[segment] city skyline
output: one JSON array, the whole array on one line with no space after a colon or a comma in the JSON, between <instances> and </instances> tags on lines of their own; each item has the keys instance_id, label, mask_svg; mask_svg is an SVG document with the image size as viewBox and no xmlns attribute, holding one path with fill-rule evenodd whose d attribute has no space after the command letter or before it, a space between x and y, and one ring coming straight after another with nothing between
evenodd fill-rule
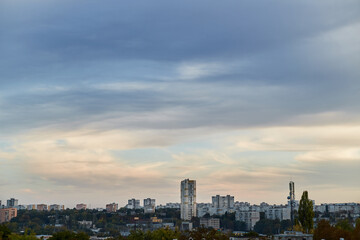
<instances>
[{"instance_id":1,"label":"city skyline","mask_svg":"<svg viewBox=\"0 0 360 240\"><path fill-rule=\"evenodd\" d=\"M223 205L229 207L235 202L240 202L247 203L255 205L260 205L264 203L272 205L289 205L291 200L295 201L293 204L300 201L300 196L298 200L295 197L295 192L296 192L293 181L289 182L290 193L288 194L286 202L268 202L264 200L260 202L251 202L239 199L237 199L230 193L220 197L220 194L212 194L210 199L200 202L196 200L197 196L196 191L196 180L184 179L186 180L181 181L180 188L180 201L161 202L158 204L153 205L156 206L165 206L165 204L174 203L179 205L180 209L183 201L185 185L187 186L189 181L195 186L193 190L194 192L194 202L197 204L208 204L212 202L213 205L219 205L218 207ZM139 207L143 208L145 206L145 202L149 202L153 201L152 205L157 200L150 197L146 197L142 196L140 197L134 197L130 199L128 197L124 204L118 201L111 203L95 204L93 206L91 202L81 201L74 204L74 208L78 208L79 205L83 206L85 203L85 209L87 208L91 209L102 208L104 204L106 209L108 205L116 204L118 206L126 208L129 208L128 205L132 205L129 209L136 209ZM12 197L3 202L5 207L17 205L22 206L31 206L34 208L38 205L43 205L43 204L64 206L63 203L55 202L49 202L45 201L37 203L27 203L25 200L25 203L17 202L20 200ZM329 204L338 204L357 203L355 202L316 202L316 199L312 199L316 205ZM141 205L141 200L145 201L143 205ZM2 199L0 199L0 208L2 203ZM64 208L72 208L71 206L67 206ZM302 195L302 191L301 194L299 192L298 194Z\"/></svg>"},{"instance_id":2,"label":"city skyline","mask_svg":"<svg viewBox=\"0 0 360 240\"><path fill-rule=\"evenodd\" d=\"M291 2L282 0L268 1L233 0L217 1L121 1L110 0L105 4L95 0L68 1L24 0L3 0L0 4L0 173L0 199L17 198L30 203L60 203L71 206L85 201L95 206L116 202L125 203L130 198L154 198L157 203L180 202L179 183L182 179L197 179L197 202L207 202L214 195L231 195L241 201L259 203L263 201L280 204L286 202L289 180L296 182L297 200L305 189L317 203L336 202L360 202L360 67L360 19L358 1L311 1Z\"/></svg>"}]
</instances>

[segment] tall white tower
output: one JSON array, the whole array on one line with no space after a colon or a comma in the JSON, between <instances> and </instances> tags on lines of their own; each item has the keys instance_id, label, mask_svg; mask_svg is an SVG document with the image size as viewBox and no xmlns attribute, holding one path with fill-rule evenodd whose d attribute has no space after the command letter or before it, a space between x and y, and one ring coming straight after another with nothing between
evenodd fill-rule
<instances>
[{"instance_id":1,"label":"tall white tower","mask_svg":"<svg viewBox=\"0 0 360 240\"><path fill-rule=\"evenodd\" d=\"M191 220L192 217L196 217L197 215L196 202L196 180L192 180L186 179L182 181L181 182L181 219L186 220Z\"/></svg>"}]
</instances>

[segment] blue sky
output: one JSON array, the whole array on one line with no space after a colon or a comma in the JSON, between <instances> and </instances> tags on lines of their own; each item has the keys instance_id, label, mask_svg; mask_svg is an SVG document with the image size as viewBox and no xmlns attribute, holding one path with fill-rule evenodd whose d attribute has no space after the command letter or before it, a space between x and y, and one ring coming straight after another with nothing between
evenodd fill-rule
<instances>
[{"instance_id":1,"label":"blue sky","mask_svg":"<svg viewBox=\"0 0 360 240\"><path fill-rule=\"evenodd\" d=\"M214 194L233 194L238 201L285 203L290 179L295 181L299 198L303 189L317 202L359 202L360 138L360 18L358 1L203 1L85 1L5 0L0 3L0 191L0 200L16 197L23 203L64 203L70 207L79 202L100 206L113 201L125 205L127 199L154 197L160 203L179 201L179 183L184 178L197 179L199 202L208 202Z\"/></svg>"}]
</instances>

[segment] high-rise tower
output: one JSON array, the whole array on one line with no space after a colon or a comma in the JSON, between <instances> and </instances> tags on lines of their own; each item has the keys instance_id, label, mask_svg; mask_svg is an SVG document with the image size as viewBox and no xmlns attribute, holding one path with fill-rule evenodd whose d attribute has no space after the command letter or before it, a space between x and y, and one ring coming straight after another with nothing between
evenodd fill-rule
<instances>
[{"instance_id":1,"label":"high-rise tower","mask_svg":"<svg viewBox=\"0 0 360 240\"><path fill-rule=\"evenodd\" d=\"M192 180L186 179L182 181L181 182L181 219L186 220L191 220L192 217L196 217L197 216L196 203L196 180Z\"/></svg>"},{"instance_id":2,"label":"high-rise tower","mask_svg":"<svg viewBox=\"0 0 360 240\"><path fill-rule=\"evenodd\" d=\"M292 227L294 223L294 215L295 195L295 191L294 182L292 181L290 181L289 186L289 190L290 190L288 198L290 207L290 211L291 221Z\"/></svg>"}]
</instances>

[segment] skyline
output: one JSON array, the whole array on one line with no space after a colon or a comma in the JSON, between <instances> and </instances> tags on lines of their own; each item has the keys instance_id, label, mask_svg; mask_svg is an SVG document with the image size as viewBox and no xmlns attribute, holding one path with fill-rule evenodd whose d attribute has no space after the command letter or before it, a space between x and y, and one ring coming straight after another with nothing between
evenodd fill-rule
<instances>
[{"instance_id":1,"label":"skyline","mask_svg":"<svg viewBox=\"0 0 360 240\"><path fill-rule=\"evenodd\" d=\"M128 204L128 200L135 199L140 201L140 206L143 199L144 200L151 199L151 196L145 196L147 197L142 196L140 197L128 197L126 203L124 204L114 201L106 203L107 204L105 205L114 203L119 204L119 208L124 207ZM271 203L264 201L255 203L249 202L247 203L258 205L262 203L266 203L270 205L288 205L289 203L289 198L291 194L292 190L288 190L290 191L287 198L286 197L286 202L276 203ZM81 201L74 204L74 209L77 204L86 204L89 209L101 208L104 206L98 205L92 206L92 202ZM42 201L41 203L28 203L18 204L24 206L29 205L46 204L50 206L52 204L58 204L63 205L63 203L57 202L53 202L51 203L46 201ZM314 199L310 199L314 201L315 201L315 205L328 204L340 204L355 203L353 202L337 202L339 203L333 202L325 202L319 203ZM180 188L180 201L176 201L166 202L167 203L174 203L181 204L182 188L182 183L187 180L189 180L190 179L185 179L181 181ZM293 196L296 196L296 190L294 188L294 183L295 182L291 181L289 182L293 184ZM197 204L209 203L212 201L206 201L200 202L196 201ZM211 200L215 196L221 196L221 194L214 194L210 196ZM156 206L165 205L165 202L160 202L162 203L157 202ZM299 202L302 194L302 191L298 199L294 198L295 201ZM246 202L248 201L243 201L235 198L234 201L237 202ZM223 196L233 196L231 195L233 194L229 193ZM15 197L11 197L11 199L20 200ZM65 208L70 208L71 210L71 207L65 205ZM189 181L195 181L196 183L196 180L193 179ZM0 199L0 203L3 200L3 199ZM4 199L4 203L6 202L6 199L5 201ZM10 200L10 198L8 199L7 200ZM196 196L198 196L197 193Z\"/></svg>"},{"instance_id":2,"label":"skyline","mask_svg":"<svg viewBox=\"0 0 360 240\"><path fill-rule=\"evenodd\" d=\"M112 201L126 202L128 198L153 197L160 203L180 201L179 184L183 178L197 179L198 202L204 202L215 194L231 194L241 201L284 203L288 194L288 181L294 180L297 200L305 189L316 203L335 202L360 202L360 48L360 4L357 0L341 1L244 1L228 0L219 2L197 1L119 1L110 0L103 4L96 0L62 1L28 0L2 0L0 6L0 200L15 197L35 204L45 198L50 202L72 205L91 198L94 205L104 205Z\"/></svg>"}]
</instances>

